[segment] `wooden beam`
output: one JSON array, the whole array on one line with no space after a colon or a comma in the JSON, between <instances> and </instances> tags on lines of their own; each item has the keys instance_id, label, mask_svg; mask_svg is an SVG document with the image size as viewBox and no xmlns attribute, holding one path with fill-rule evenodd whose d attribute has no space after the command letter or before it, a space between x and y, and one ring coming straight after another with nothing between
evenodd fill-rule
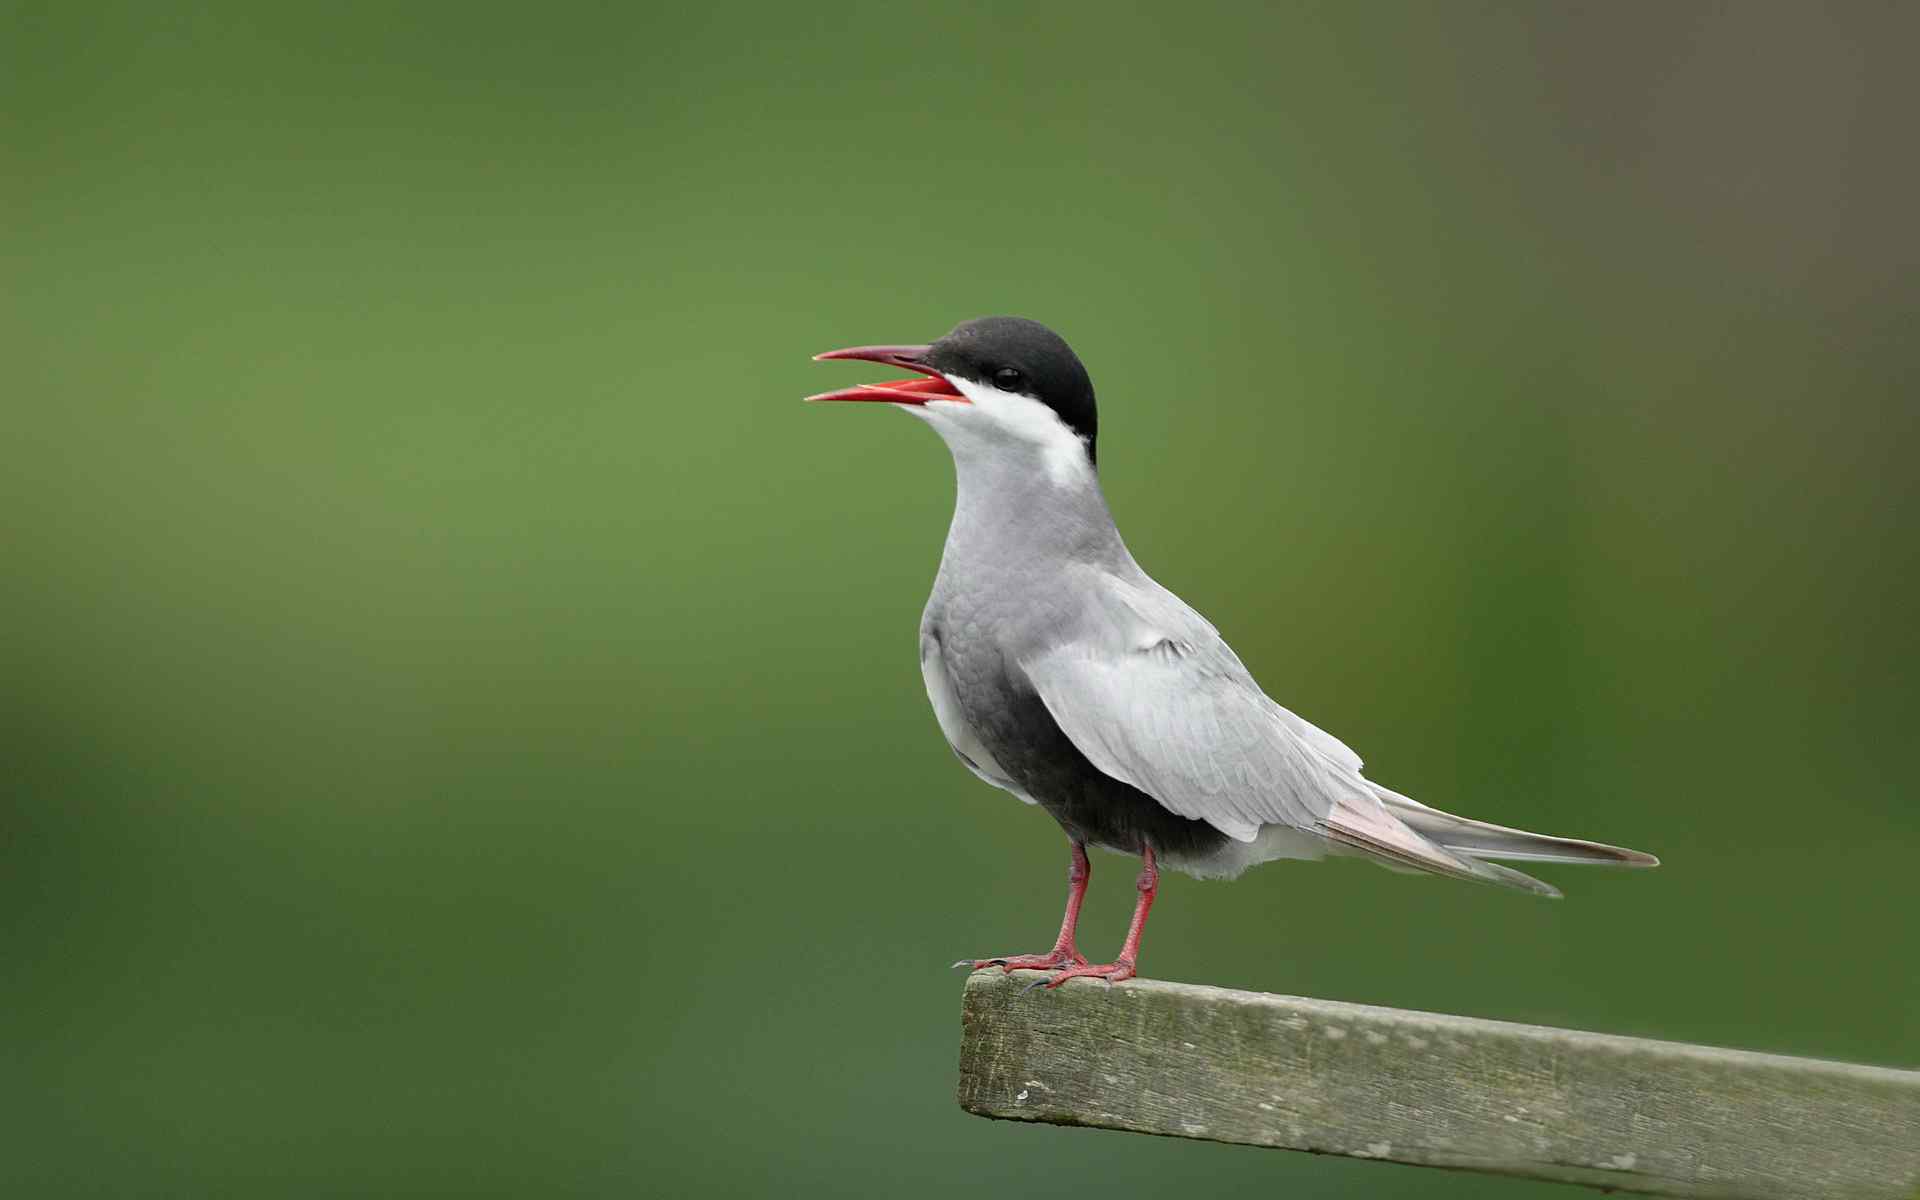
<instances>
[{"instance_id":1,"label":"wooden beam","mask_svg":"<svg viewBox=\"0 0 1920 1200\"><path fill-rule=\"evenodd\" d=\"M1538 1178L1622 1191L1682 1197L1920 1199L1920 1073L1478 1019L1156 981L1074 981L1056 991L1023 991L1038 973L983 971L970 975L964 995L959 1100L964 1110L994 1118L1096 1127Z\"/></svg>"}]
</instances>

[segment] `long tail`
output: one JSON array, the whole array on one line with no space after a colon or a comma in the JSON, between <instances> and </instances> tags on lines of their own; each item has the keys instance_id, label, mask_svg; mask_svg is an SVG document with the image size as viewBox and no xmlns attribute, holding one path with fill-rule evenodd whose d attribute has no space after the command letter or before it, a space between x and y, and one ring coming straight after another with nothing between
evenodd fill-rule
<instances>
[{"instance_id":1,"label":"long tail","mask_svg":"<svg viewBox=\"0 0 1920 1200\"><path fill-rule=\"evenodd\" d=\"M1370 786L1384 805L1405 824L1446 849L1480 858L1527 861L1600 864L1644 868L1658 866L1659 860L1650 854L1596 842L1541 834L1465 818L1437 810L1375 784Z\"/></svg>"},{"instance_id":2,"label":"long tail","mask_svg":"<svg viewBox=\"0 0 1920 1200\"><path fill-rule=\"evenodd\" d=\"M1352 850L1394 867L1498 884L1557 899L1562 894L1554 887L1525 873L1484 860L1488 858L1651 867L1659 861L1649 854L1593 842L1543 835L1455 816L1429 807L1369 782L1378 804L1343 800L1318 824L1319 832Z\"/></svg>"}]
</instances>

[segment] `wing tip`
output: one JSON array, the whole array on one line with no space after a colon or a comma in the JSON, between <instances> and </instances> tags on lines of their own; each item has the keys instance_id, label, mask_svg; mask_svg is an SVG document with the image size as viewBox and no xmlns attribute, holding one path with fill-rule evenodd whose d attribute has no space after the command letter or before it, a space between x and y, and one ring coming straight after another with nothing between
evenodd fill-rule
<instances>
[{"instance_id":1,"label":"wing tip","mask_svg":"<svg viewBox=\"0 0 1920 1200\"><path fill-rule=\"evenodd\" d=\"M1485 881L1510 887L1551 900L1564 900L1564 894L1557 888L1535 877L1513 869L1465 856L1486 873L1475 872L1476 877Z\"/></svg>"}]
</instances>

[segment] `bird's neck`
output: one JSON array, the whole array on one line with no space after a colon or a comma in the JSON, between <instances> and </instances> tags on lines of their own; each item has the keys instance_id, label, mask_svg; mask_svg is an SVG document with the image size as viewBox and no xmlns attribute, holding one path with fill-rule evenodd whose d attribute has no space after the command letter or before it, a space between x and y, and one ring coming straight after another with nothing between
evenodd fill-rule
<instances>
[{"instance_id":1,"label":"bird's neck","mask_svg":"<svg viewBox=\"0 0 1920 1200\"><path fill-rule=\"evenodd\" d=\"M1009 454L1004 446L980 452L964 444L951 444L956 471L956 501L943 566L982 560L1008 566L1096 562L1117 567L1132 561L1115 525L1092 464L1081 448L1076 462L1054 451L1037 449L1031 454Z\"/></svg>"}]
</instances>

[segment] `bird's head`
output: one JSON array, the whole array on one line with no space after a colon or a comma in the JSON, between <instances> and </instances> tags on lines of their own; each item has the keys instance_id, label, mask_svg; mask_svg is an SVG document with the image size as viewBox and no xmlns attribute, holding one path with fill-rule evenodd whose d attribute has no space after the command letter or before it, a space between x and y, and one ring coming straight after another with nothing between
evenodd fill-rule
<instances>
[{"instance_id":1,"label":"bird's head","mask_svg":"<svg viewBox=\"0 0 1920 1200\"><path fill-rule=\"evenodd\" d=\"M1093 386L1084 366L1062 338L1036 321L998 315L964 322L931 344L862 346L816 354L816 360L858 360L878 362L920 374L921 378L862 385L807 397L811 401L856 401L894 404L924 418L939 431L956 454L1014 455L1038 452L1050 473L1093 466L1098 422Z\"/></svg>"}]
</instances>

